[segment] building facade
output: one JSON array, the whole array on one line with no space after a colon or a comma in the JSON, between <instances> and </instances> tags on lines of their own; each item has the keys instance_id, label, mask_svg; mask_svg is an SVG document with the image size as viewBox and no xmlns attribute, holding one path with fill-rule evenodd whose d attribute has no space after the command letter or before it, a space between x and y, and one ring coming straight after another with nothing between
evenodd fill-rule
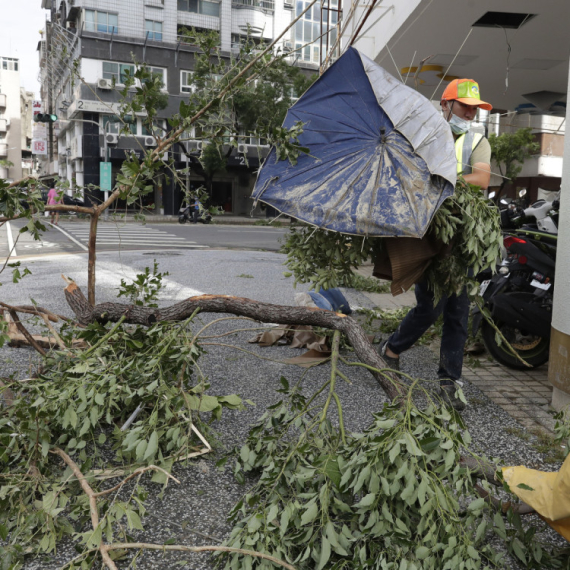
<instances>
[{"instance_id":1,"label":"building facade","mask_svg":"<svg viewBox=\"0 0 570 570\"><path fill-rule=\"evenodd\" d=\"M137 62L144 62L154 74L161 75L168 101L167 107L159 112L157 127L167 129L167 119L178 112L181 101L188 97L197 48L184 32L191 29L215 31L219 33L222 54L229 58L248 34L268 43L280 35L303 8L305 3L283 0L42 0L42 7L50 11L45 35L38 45L44 112L58 115L60 120L48 126L49 152L41 164L40 176L57 176L68 181L74 186L100 185L100 163L106 150L112 167L114 181L128 148L142 156L142 150L157 144L143 124L142 117L135 118L131 126L131 136L120 136L113 118L119 109L121 83L126 71L133 72ZM259 145L245 142L229 156L226 172L214 178L213 203L235 214L249 214L252 204L250 197L254 181L253 171L259 164ZM177 212L182 198L181 188L166 180L148 200L169 215ZM296 34L305 42L319 38L318 28L313 25L312 19L288 32L277 45L284 50L293 50ZM319 52L312 48L301 52L296 65L314 70L319 66ZM188 159L176 149L171 149L170 155L181 168ZM189 183L195 189L203 180L191 170ZM100 200L102 196L95 191L87 199ZM74 65L83 80L72 77ZM188 144L190 149L199 150L198 141Z\"/></svg>"},{"instance_id":2,"label":"building facade","mask_svg":"<svg viewBox=\"0 0 570 570\"><path fill-rule=\"evenodd\" d=\"M22 178L22 127L19 59L0 56L0 162L0 177L11 182Z\"/></svg>"}]
</instances>

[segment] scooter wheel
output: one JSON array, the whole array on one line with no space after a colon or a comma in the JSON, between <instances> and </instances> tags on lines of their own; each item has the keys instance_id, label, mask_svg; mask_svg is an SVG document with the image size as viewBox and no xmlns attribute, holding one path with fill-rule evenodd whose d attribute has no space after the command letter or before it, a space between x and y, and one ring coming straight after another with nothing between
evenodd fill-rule
<instances>
[{"instance_id":1,"label":"scooter wheel","mask_svg":"<svg viewBox=\"0 0 570 570\"><path fill-rule=\"evenodd\" d=\"M519 356L525 360L533 368L537 367L547 362L549 358L550 339L526 333L500 322L495 321L495 324ZM509 349L504 343L498 344L497 342L495 329L484 319L481 328L481 332L484 344L491 356L501 364L513 369L522 370L528 370L528 367L515 357Z\"/></svg>"},{"instance_id":2,"label":"scooter wheel","mask_svg":"<svg viewBox=\"0 0 570 570\"><path fill-rule=\"evenodd\" d=\"M207 217L206 219L205 217L203 223L206 224L212 223L211 222L211 217L209 218Z\"/></svg>"},{"instance_id":3,"label":"scooter wheel","mask_svg":"<svg viewBox=\"0 0 570 570\"><path fill-rule=\"evenodd\" d=\"M186 222L186 216L182 215L180 215L178 219L179 223L181 224L185 224Z\"/></svg>"}]
</instances>

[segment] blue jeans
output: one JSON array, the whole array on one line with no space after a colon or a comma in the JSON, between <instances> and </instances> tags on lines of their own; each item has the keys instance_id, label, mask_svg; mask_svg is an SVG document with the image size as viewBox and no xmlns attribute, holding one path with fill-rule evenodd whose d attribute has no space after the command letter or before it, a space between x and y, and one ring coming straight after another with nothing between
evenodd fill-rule
<instances>
[{"instance_id":1,"label":"blue jeans","mask_svg":"<svg viewBox=\"0 0 570 570\"><path fill-rule=\"evenodd\" d=\"M443 313L443 324L438 375L440 379L458 380L461 376L463 361L463 352L468 334L468 320L470 303L465 289L460 295L444 296L435 307L433 294L425 283L418 283L415 287L417 306L410 310L397 329L390 337L387 344L391 351L398 355L411 347Z\"/></svg>"}]
</instances>

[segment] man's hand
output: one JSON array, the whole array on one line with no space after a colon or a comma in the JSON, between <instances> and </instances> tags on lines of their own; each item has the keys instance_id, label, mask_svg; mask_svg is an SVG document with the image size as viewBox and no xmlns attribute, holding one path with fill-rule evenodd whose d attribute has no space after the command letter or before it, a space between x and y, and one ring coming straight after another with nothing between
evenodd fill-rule
<instances>
[{"instance_id":1,"label":"man's hand","mask_svg":"<svg viewBox=\"0 0 570 570\"><path fill-rule=\"evenodd\" d=\"M464 176L465 181L473 185L479 186L482 190L486 190L489 186L491 173L490 165L485 163L477 163L472 166L473 173L465 175Z\"/></svg>"}]
</instances>

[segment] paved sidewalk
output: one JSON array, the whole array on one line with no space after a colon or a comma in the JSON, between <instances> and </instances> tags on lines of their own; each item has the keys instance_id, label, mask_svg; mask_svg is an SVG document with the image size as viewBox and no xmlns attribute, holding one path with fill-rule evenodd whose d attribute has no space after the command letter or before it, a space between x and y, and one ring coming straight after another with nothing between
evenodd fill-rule
<instances>
[{"instance_id":1,"label":"paved sidewalk","mask_svg":"<svg viewBox=\"0 0 570 570\"><path fill-rule=\"evenodd\" d=\"M479 367L469 367L464 364L463 373L463 378L480 389L489 399L502 408L522 426L530 431L539 430L553 432L555 421L549 411L552 394L552 386L548 380L548 363L535 369L528 370L515 370L505 367L494 361L485 353L478 359ZM383 310L392 310L403 307L415 306L415 296L412 290L394 297L389 293L385 294L363 293L374 305ZM359 269L359 273L365 276L372 276L372 266L368 265ZM439 349L435 344L433 350Z\"/></svg>"}]
</instances>

